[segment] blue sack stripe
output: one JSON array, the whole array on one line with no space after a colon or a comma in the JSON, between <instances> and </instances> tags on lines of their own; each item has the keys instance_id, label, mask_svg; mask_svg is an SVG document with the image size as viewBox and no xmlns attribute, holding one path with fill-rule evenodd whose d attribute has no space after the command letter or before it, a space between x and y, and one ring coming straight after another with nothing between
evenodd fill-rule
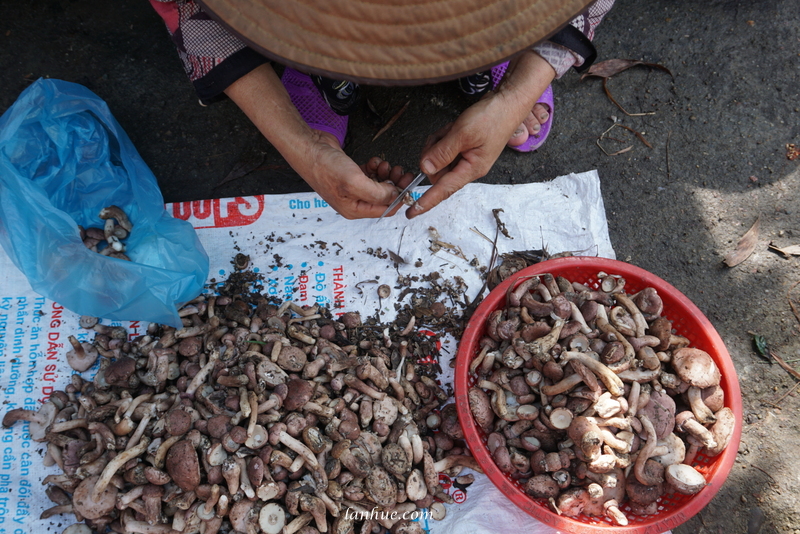
<instances>
[{"instance_id":1,"label":"blue sack stripe","mask_svg":"<svg viewBox=\"0 0 800 534\"><path fill-rule=\"evenodd\" d=\"M208 276L209 261L192 225L168 215L156 179L102 99L81 85L54 79L39 79L23 92L17 100L0 118L0 243L15 264L25 275L35 291L76 313L114 320L145 321L181 327L177 308L200 294ZM78 227L102 227L104 222L98 215L101 209L111 205L122 207L134 225L126 244L130 262L103 256L86 248L80 238Z\"/></svg>"}]
</instances>

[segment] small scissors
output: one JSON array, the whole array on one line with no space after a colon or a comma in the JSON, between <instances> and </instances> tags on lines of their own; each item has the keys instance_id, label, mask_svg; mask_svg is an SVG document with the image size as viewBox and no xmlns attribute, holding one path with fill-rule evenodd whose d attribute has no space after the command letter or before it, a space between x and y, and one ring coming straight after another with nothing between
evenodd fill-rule
<instances>
[{"instance_id":1,"label":"small scissors","mask_svg":"<svg viewBox=\"0 0 800 534\"><path fill-rule=\"evenodd\" d=\"M426 174L421 172L411 182L395 199L380 217L379 220L380 220L393 210L397 205L404 201L404 198L428 176Z\"/></svg>"}]
</instances>

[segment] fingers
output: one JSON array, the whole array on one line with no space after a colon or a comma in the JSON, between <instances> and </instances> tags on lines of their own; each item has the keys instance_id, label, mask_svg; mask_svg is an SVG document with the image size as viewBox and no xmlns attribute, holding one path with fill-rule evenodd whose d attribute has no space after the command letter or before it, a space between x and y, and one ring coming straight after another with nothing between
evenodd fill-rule
<instances>
[{"instance_id":1,"label":"fingers","mask_svg":"<svg viewBox=\"0 0 800 534\"><path fill-rule=\"evenodd\" d=\"M361 170L371 179L381 182L388 181L393 183L397 186L402 188L410 182L413 177L412 173L405 173L401 166L391 166L389 162L377 156L372 158L366 163L360 166Z\"/></svg>"},{"instance_id":2,"label":"fingers","mask_svg":"<svg viewBox=\"0 0 800 534\"><path fill-rule=\"evenodd\" d=\"M448 138L452 132L452 124L449 124L427 139L425 150L424 148L420 165L420 169L430 177L446 168L456 159L460 152L460 144Z\"/></svg>"},{"instance_id":3,"label":"fingers","mask_svg":"<svg viewBox=\"0 0 800 534\"><path fill-rule=\"evenodd\" d=\"M412 219L429 211L448 198L467 184L471 182L473 178L470 166L463 158L453 169L442 176L413 204L406 211L406 215L408 219Z\"/></svg>"},{"instance_id":4,"label":"fingers","mask_svg":"<svg viewBox=\"0 0 800 534\"><path fill-rule=\"evenodd\" d=\"M350 187L351 191L356 192L359 200L369 204L374 204L383 208L378 212L378 217L394 199L400 193L394 183L386 181L380 182L370 180L357 184L357 187Z\"/></svg>"}]
</instances>

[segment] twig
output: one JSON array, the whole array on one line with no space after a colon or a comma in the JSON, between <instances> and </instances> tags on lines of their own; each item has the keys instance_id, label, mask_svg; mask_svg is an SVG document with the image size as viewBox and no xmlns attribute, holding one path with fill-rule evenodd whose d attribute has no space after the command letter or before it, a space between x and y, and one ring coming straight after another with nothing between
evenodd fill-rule
<instances>
[{"instance_id":1,"label":"twig","mask_svg":"<svg viewBox=\"0 0 800 534\"><path fill-rule=\"evenodd\" d=\"M655 112L630 113L623 108L613 97L610 92L608 88L608 78L603 78L603 88L608 98L624 113L629 116L638 116L655 115Z\"/></svg>"},{"instance_id":2,"label":"twig","mask_svg":"<svg viewBox=\"0 0 800 534\"><path fill-rule=\"evenodd\" d=\"M800 373L789 365L779 356L771 349L768 350L769 355L773 357L780 366L794 377L800 381Z\"/></svg>"},{"instance_id":3,"label":"twig","mask_svg":"<svg viewBox=\"0 0 800 534\"><path fill-rule=\"evenodd\" d=\"M787 293L787 297L790 306L796 319L800 322L800 314L791 298L791 292L795 289L793 288L797 287L800 282L797 282L791 287Z\"/></svg>"},{"instance_id":4,"label":"twig","mask_svg":"<svg viewBox=\"0 0 800 534\"><path fill-rule=\"evenodd\" d=\"M616 125L623 128L624 128L630 131L644 144L649 148L652 148L652 146L644 137L641 133L634 129L625 125L619 124Z\"/></svg>"},{"instance_id":5,"label":"twig","mask_svg":"<svg viewBox=\"0 0 800 534\"><path fill-rule=\"evenodd\" d=\"M800 382L796 382L794 386L781 397L775 401L773 402L764 401L766 405L767 404L776 408L779 408L778 404L782 401L793 392L800 386Z\"/></svg>"},{"instance_id":6,"label":"twig","mask_svg":"<svg viewBox=\"0 0 800 534\"><path fill-rule=\"evenodd\" d=\"M622 142L622 140L609 137L607 135L613 128L618 127L625 129L631 132L646 146L652 149L652 145L648 142L640 132L628 126L622 124L616 121L614 117L614 123L595 140L597 145L607 156L615 156L630 151L633 147L632 145L613 153L609 153L600 143L601 140L606 139Z\"/></svg>"},{"instance_id":7,"label":"twig","mask_svg":"<svg viewBox=\"0 0 800 534\"><path fill-rule=\"evenodd\" d=\"M774 484L775 480L768 472L761 468L755 465L751 464L750 463L750 467L752 467L760 471L769 477L773 482Z\"/></svg>"},{"instance_id":8,"label":"twig","mask_svg":"<svg viewBox=\"0 0 800 534\"><path fill-rule=\"evenodd\" d=\"M484 281L475 298L464 310L464 316L465 320L468 320L482 300L482 295L488 284L488 278L484 278ZM493 244L488 270L487 272L491 272L495 265L495 263L498 257L497 243L500 233L500 228L498 224L496 227L496 233Z\"/></svg>"},{"instance_id":9,"label":"twig","mask_svg":"<svg viewBox=\"0 0 800 534\"><path fill-rule=\"evenodd\" d=\"M493 241L475 227L473 227L469 229L490 243L493 243Z\"/></svg>"},{"instance_id":10,"label":"twig","mask_svg":"<svg viewBox=\"0 0 800 534\"><path fill-rule=\"evenodd\" d=\"M671 181L670 160L669 157L669 147L671 135L671 131L669 131L666 143L666 161L667 175L668 181Z\"/></svg>"},{"instance_id":11,"label":"twig","mask_svg":"<svg viewBox=\"0 0 800 534\"><path fill-rule=\"evenodd\" d=\"M632 149L632 146L630 146L614 153L608 153L605 149L600 143L612 129L617 126L616 120L613 124L596 139L596 143L599 148L608 156L613 156L621 154L628 151Z\"/></svg>"},{"instance_id":12,"label":"twig","mask_svg":"<svg viewBox=\"0 0 800 534\"><path fill-rule=\"evenodd\" d=\"M400 117L406 110L410 103L409 99L398 112L378 131L372 139L373 142L381 135L387 131Z\"/></svg>"}]
</instances>

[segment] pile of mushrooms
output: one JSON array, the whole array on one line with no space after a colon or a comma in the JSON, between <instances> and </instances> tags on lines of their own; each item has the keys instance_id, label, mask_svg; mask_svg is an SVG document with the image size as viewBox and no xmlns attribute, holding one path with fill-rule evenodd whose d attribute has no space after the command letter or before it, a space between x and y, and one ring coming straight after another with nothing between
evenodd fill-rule
<instances>
[{"instance_id":1,"label":"pile of mushrooms","mask_svg":"<svg viewBox=\"0 0 800 534\"><path fill-rule=\"evenodd\" d=\"M704 474L691 466L700 453L710 458L721 453L730 441L735 425L733 412L726 406L718 367L708 353L689 346L689 340L673 333L671 321L662 315L664 303L652 287L630 295L624 293L625 278L600 273L600 288L596 289L550 274L528 277L507 292L505 308L494 311L487 319L486 334L469 369L475 384L467 394L475 422L485 434L487 447L497 466L534 498L545 500L554 512L568 516L597 516L620 526L629 524L622 507L637 515L657 514L659 498L669 493L696 494L706 486Z\"/></svg>"},{"instance_id":2,"label":"pile of mushrooms","mask_svg":"<svg viewBox=\"0 0 800 534\"><path fill-rule=\"evenodd\" d=\"M127 249L125 241L130 235L133 225L124 210L114 204L102 209L97 216L104 221L103 227L91 227L85 228L79 225L80 238L87 248L102 255L129 261L131 260L125 253Z\"/></svg>"},{"instance_id":3,"label":"pile of mushrooms","mask_svg":"<svg viewBox=\"0 0 800 534\"><path fill-rule=\"evenodd\" d=\"M151 324L145 334L130 340L125 328L104 326L84 318L80 324L95 331L92 343L75 343L73 350L95 353L100 366L91 382L74 373L68 387L55 393L36 411L13 409L5 414L3 426L28 420L32 439L47 443L46 464L59 466L61 473L46 476L47 494L55 505L41 515L72 514L81 526L70 526L68 532L108 532L157 534L274 533L369 533L387 529L394 533L422 533L414 512L426 508L434 519L445 517L443 503L453 502L439 484L439 471L455 476L465 466L478 469L473 459L438 427L457 433L454 406L439 410L449 396L419 366L413 328L385 327L377 338L367 339L359 313L346 313L334 321L326 308L274 303L262 298L252 302L228 296L201 297L182 308L183 329Z\"/></svg>"}]
</instances>

